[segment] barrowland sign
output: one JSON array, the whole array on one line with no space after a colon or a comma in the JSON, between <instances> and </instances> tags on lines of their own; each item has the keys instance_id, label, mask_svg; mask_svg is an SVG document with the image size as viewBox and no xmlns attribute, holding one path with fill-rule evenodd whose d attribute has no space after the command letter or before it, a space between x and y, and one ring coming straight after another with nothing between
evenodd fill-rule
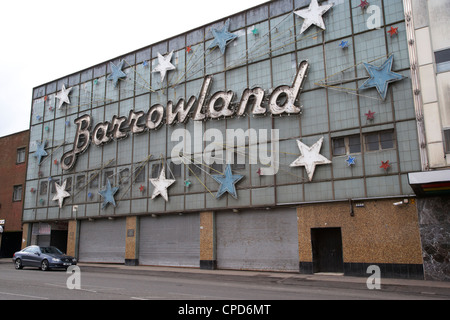
<instances>
[{"instance_id":1,"label":"barrowland sign","mask_svg":"<svg viewBox=\"0 0 450 320\"><path fill-rule=\"evenodd\" d=\"M130 132L134 134L141 134L147 131L158 130L164 123L171 125L178 123L186 123L190 117L198 122L210 119L228 118L234 116L242 116L247 112L253 115L265 115L269 113L273 115L296 115L301 114L302 108L297 102L309 68L309 62L305 60L300 63L298 71L292 86L285 85L275 88L270 95L266 98L265 89L258 87L251 89L245 89L237 108L233 108L232 103L236 93L232 91L221 91L213 93L208 102L207 100L213 79L212 75L205 78L198 97L193 96L187 101L181 98L175 106L172 100L168 102L166 108L161 104L157 104L150 107L148 112L131 110L128 117L114 116L111 121L99 123L94 126L92 117L86 114L73 121L77 126L73 149L63 155L60 162L63 170L68 171L73 169L77 161L77 157L88 150L91 143L99 147L115 140L121 140L127 138ZM278 170L275 165L279 163L276 158L278 153L273 151L271 157L267 157L263 154L268 150L260 148L260 159L262 164L270 165L271 169L265 169L262 173L267 175L276 174ZM191 155L190 148L183 141L172 150L172 160L177 164L183 161L183 154ZM255 147L258 142L256 129L246 131L238 130L233 134L241 141L248 135L250 145ZM211 141L213 135L217 146L217 138L219 134L217 129L210 129L202 136L202 141ZM182 132L176 129L172 136L172 142L182 137L190 136L188 131L181 128ZM271 130L272 151L277 148L278 136L278 130ZM205 158L208 165L213 162L220 163L221 157L216 154L214 158L210 156ZM260 131L260 143L267 143L267 132ZM208 151L215 151L219 148L211 147ZM227 162L230 158L230 152L227 152ZM199 131L194 128L194 132Z\"/></svg>"}]
</instances>

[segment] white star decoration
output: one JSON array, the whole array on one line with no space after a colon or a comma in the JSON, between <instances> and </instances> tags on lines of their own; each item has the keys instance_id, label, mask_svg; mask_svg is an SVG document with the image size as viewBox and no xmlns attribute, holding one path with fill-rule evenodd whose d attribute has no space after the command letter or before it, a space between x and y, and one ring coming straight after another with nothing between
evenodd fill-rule
<instances>
[{"instance_id":1,"label":"white star decoration","mask_svg":"<svg viewBox=\"0 0 450 320\"><path fill-rule=\"evenodd\" d=\"M324 138L322 137L318 142L311 147L307 146L299 140L297 140L298 146L302 155L289 166L294 167L304 166L306 169L308 175L309 181L312 181L315 171L317 165L331 164L332 162L320 154L321 149L323 144Z\"/></svg>"},{"instance_id":2,"label":"white star decoration","mask_svg":"<svg viewBox=\"0 0 450 320\"><path fill-rule=\"evenodd\" d=\"M300 32L301 34L307 30L313 24L319 27L324 30L326 29L322 16L335 5L333 3L320 6L319 7L318 0L311 0L309 8L296 11L294 13L299 16L305 20L303 24Z\"/></svg>"},{"instance_id":3,"label":"white star decoration","mask_svg":"<svg viewBox=\"0 0 450 320\"><path fill-rule=\"evenodd\" d=\"M65 85L63 83L62 90L62 91L57 94L56 97L56 98L60 100L59 102L58 109L61 109L64 103L70 104L71 103L69 97L69 95L72 90L72 88L70 88L66 89Z\"/></svg>"},{"instance_id":4,"label":"white star decoration","mask_svg":"<svg viewBox=\"0 0 450 320\"><path fill-rule=\"evenodd\" d=\"M53 201L58 201L59 203L59 208L62 208L63 204L65 198L70 197L70 195L66 190L65 191L66 187L67 180L63 181L65 182L61 186L56 183L55 184L56 190L56 194L53 199Z\"/></svg>"},{"instance_id":5,"label":"white star decoration","mask_svg":"<svg viewBox=\"0 0 450 320\"><path fill-rule=\"evenodd\" d=\"M150 181L154 187L154 190L152 196L152 200L156 198L159 194L160 195L164 198L167 203L168 201L168 194L167 190L172 184L176 182L176 180L168 179L166 179L165 170L163 166L159 178L154 179L150 179Z\"/></svg>"},{"instance_id":6,"label":"white star decoration","mask_svg":"<svg viewBox=\"0 0 450 320\"><path fill-rule=\"evenodd\" d=\"M164 57L159 52L158 55L158 59L159 65L151 72L160 72L161 76L161 82L164 81L167 71L174 70L177 68L171 63L171 61L174 51L173 51Z\"/></svg>"}]
</instances>

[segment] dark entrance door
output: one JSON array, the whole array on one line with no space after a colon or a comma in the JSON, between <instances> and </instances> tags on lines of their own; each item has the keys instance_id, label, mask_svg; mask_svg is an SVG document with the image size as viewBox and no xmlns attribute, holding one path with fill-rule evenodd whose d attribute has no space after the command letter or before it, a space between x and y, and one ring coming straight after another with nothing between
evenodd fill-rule
<instances>
[{"instance_id":1,"label":"dark entrance door","mask_svg":"<svg viewBox=\"0 0 450 320\"><path fill-rule=\"evenodd\" d=\"M318 229L311 229L311 233L313 257L313 269L314 273L322 272L343 273L344 271L343 260L342 239L341 228L322 228Z\"/></svg>"},{"instance_id":2,"label":"dark entrance door","mask_svg":"<svg viewBox=\"0 0 450 320\"><path fill-rule=\"evenodd\" d=\"M15 252L19 251L21 250L22 238L22 232L6 232L1 236L0 234L0 237L2 237L1 241L0 258L11 258Z\"/></svg>"},{"instance_id":3,"label":"dark entrance door","mask_svg":"<svg viewBox=\"0 0 450 320\"><path fill-rule=\"evenodd\" d=\"M68 231L66 230L52 230L50 240L50 245L56 247L65 253L67 250L67 243Z\"/></svg>"}]
</instances>

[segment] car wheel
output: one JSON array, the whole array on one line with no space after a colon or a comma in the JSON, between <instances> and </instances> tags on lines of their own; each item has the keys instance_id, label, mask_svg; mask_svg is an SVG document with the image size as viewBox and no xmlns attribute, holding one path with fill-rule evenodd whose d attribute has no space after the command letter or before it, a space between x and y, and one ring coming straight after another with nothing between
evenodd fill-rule
<instances>
[{"instance_id":1,"label":"car wheel","mask_svg":"<svg viewBox=\"0 0 450 320\"><path fill-rule=\"evenodd\" d=\"M43 271L48 271L49 269L49 262L47 260L43 260L41 263L41 265L40 269Z\"/></svg>"},{"instance_id":2,"label":"car wheel","mask_svg":"<svg viewBox=\"0 0 450 320\"><path fill-rule=\"evenodd\" d=\"M21 259L16 259L15 262L15 269L19 270L24 268L23 267Z\"/></svg>"}]
</instances>

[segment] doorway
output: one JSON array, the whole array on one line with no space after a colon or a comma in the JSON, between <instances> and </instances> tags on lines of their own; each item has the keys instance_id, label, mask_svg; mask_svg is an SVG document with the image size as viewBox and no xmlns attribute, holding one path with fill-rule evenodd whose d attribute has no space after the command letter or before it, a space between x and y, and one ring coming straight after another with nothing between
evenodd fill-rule
<instances>
[{"instance_id":1,"label":"doorway","mask_svg":"<svg viewBox=\"0 0 450 320\"><path fill-rule=\"evenodd\" d=\"M313 259L313 272L316 273L322 272L337 273L343 273L344 271L342 240L341 228L319 228L317 229L311 229L311 235Z\"/></svg>"}]
</instances>

